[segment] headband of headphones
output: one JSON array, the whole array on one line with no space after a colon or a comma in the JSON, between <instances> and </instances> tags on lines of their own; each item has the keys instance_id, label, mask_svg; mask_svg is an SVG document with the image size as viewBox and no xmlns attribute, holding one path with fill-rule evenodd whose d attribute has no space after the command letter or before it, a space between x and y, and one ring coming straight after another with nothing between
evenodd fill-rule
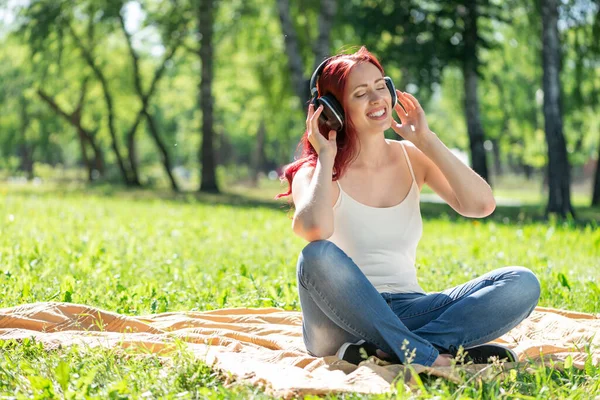
<instances>
[{"instance_id":1,"label":"headband of headphones","mask_svg":"<svg viewBox=\"0 0 600 400\"><path fill-rule=\"evenodd\" d=\"M331 56L320 63L313 73L310 80L310 93L312 98L316 98L318 95L317 82L320 76L322 71L327 63L331 60Z\"/></svg>"}]
</instances>

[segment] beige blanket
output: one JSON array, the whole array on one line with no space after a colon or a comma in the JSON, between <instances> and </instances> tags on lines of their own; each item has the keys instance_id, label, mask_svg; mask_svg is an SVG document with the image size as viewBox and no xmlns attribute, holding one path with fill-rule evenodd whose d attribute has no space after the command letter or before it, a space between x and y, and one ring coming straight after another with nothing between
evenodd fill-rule
<instances>
[{"instance_id":1,"label":"beige blanket","mask_svg":"<svg viewBox=\"0 0 600 400\"><path fill-rule=\"evenodd\" d=\"M167 356L175 347L175 338L187 342L189 350L214 368L230 374L237 381L261 386L268 394L283 397L334 392L381 393L389 391L399 374L404 371L402 365L380 365L373 359L364 362L358 367L332 357L318 358L310 356L303 345L301 330L301 313L274 308L237 308L198 312L176 312L138 317L129 317L83 305L50 302L30 304L0 310L0 340L34 337L48 348L78 343L93 346L134 348ZM550 360L562 362L571 354L574 367L582 368L588 355L585 350L586 345L590 345L593 365L597 365L600 361L600 316L547 308L537 307L530 317L504 336L496 340L514 349L519 356L519 363L504 364L501 370L531 366L531 361L539 361L542 354L546 363ZM415 365L412 374L406 373L402 375L407 383L415 379L415 373L427 373L459 381L459 372L450 368L431 368ZM484 365L465 367L471 373L481 373L493 367Z\"/></svg>"}]
</instances>

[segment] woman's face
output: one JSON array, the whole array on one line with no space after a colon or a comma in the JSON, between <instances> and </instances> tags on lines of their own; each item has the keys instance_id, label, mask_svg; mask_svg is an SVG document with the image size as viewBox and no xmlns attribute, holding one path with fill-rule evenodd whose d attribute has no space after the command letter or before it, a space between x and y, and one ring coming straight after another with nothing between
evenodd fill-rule
<instances>
[{"instance_id":1,"label":"woman's face","mask_svg":"<svg viewBox=\"0 0 600 400\"><path fill-rule=\"evenodd\" d=\"M347 80L344 97L344 109L347 118L351 119L358 132L370 132L379 133L387 129L391 126L392 117L391 102L391 95L385 83L384 78L381 72L376 66L369 62L360 62L352 68Z\"/></svg>"}]
</instances>

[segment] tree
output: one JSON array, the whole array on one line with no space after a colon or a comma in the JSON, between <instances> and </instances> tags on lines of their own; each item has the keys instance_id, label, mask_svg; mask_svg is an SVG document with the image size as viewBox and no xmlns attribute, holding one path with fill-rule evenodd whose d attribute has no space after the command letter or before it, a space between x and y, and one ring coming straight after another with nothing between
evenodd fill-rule
<instances>
[{"instance_id":1,"label":"tree","mask_svg":"<svg viewBox=\"0 0 600 400\"><path fill-rule=\"evenodd\" d=\"M202 145L200 151L200 158L202 163L200 192L220 192L218 186L216 176L216 165L214 155L213 99L212 89L213 83L213 45L214 17L215 7L214 0L199 0L196 10L197 11L198 31L200 39L200 47L197 53L201 61L201 80L199 86L199 93L198 102L202 112L202 122L201 126L202 136Z\"/></svg>"},{"instance_id":2,"label":"tree","mask_svg":"<svg viewBox=\"0 0 600 400\"><path fill-rule=\"evenodd\" d=\"M49 95L42 89L38 88L37 92L41 99L48 104L49 107L61 116L75 128L77 132L80 144L81 152L83 161L88 171L88 179L90 182L97 178L104 176L105 168L104 154L96 139L96 132L84 127L82 121L82 115L85 98L87 91L87 80L83 80L80 97L74 111L69 113L59 106L54 98ZM87 150L89 144L94 152L94 162L88 157ZM98 176L94 176L97 172Z\"/></svg>"},{"instance_id":3,"label":"tree","mask_svg":"<svg viewBox=\"0 0 600 400\"><path fill-rule=\"evenodd\" d=\"M289 0L277 0L280 20L285 42L285 47L291 78L296 95L305 106L305 110L308 106L307 102L310 96L309 83L310 76L305 75L305 63L302 56L301 38L294 24L294 20L290 7ZM318 17L318 33L311 50L314 57L311 74L324 59L330 55L330 37L334 19L337 11L337 0L322 0L320 10ZM311 41L311 37L303 37L304 41ZM307 32L305 36L310 36L310 32Z\"/></svg>"},{"instance_id":4,"label":"tree","mask_svg":"<svg viewBox=\"0 0 600 400\"><path fill-rule=\"evenodd\" d=\"M59 49L77 49L81 57L100 86L106 109L104 114L106 118L111 147L123 180L126 185L140 186L141 182L138 170L135 141L135 134L141 122L145 119L152 138L159 151L164 168L174 190L179 189L171 171L172 163L164 142L159 134L159 129L150 110L151 98L167 66L171 61L183 38L184 32L178 31L173 22L179 15L175 5L168 2L161 4L163 15L145 23L149 25L155 24L160 27L157 31L162 33L162 44L166 47L162 61L155 70L148 89L144 89L140 55L132 43L132 36L126 29L123 14L127 2L120 0L85 1L77 4L62 0L58 1L35 0L25 6L21 15L21 34L29 43L34 54L39 53L43 54L42 67L48 69L48 54L44 49L54 42ZM116 102L121 93L115 87L113 72L115 63L108 63L99 44L108 37L116 37L113 32L119 28L122 32L132 64L133 86L141 105L128 129L123 129L123 124L117 117ZM84 142L90 143L96 155L96 165L100 154L99 146L94 143L92 130L84 128L82 122L82 110L88 74L82 75L82 91L78 105L72 113L66 112L50 94L41 87L38 91L41 97L51 108L64 117L77 129L82 142L82 155L85 161L87 157ZM119 143L122 136L122 131L126 131L127 145L127 158L123 154ZM64 69L59 56L58 65L60 71ZM121 71L117 70L117 77L121 78ZM97 32L101 31L101 39Z\"/></svg>"},{"instance_id":5,"label":"tree","mask_svg":"<svg viewBox=\"0 0 600 400\"><path fill-rule=\"evenodd\" d=\"M505 20L502 8L490 0L457 0L442 2L427 2L414 0L403 2L374 1L366 2L355 0L343 8L345 21L353 26L360 39L383 58L396 61L402 73L402 79L397 86L404 87L410 84L418 90L417 95L426 101L435 86L440 83L444 69L450 66L457 66L462 70L464 95L463 102L473 170L489 182L486 154L484 147L485 136L479 109L478 89L481 65L479 50L483 48L490 48L495 45L491 38L491 24L482 25L482 21L496 20L501 21Z\"/></svg>"},{"instance_id":6,"label":"tree","mask_svg":"<svg viewBox=\"0 0 600 400\"><path fill-rule=\"evenodd\" d=\"M142 84L142 78L139 63L140 58L133 46L132 42L132 38L125 25L125 21L122 12L123 6L121 6L117 14L120 26L126 40L133 67L133 77L135 85L135 89L141 103L141 108L137 115L134 123L127 133L127 137L130 162L134 175L138 175L136 166L137 162L135 155L135 146L134 137L142 117L145 117L151 135L159 149L163 165L166 173L170 181L172 189L177 192L179 188L172 172L173 165L168 151L158 131L157 125L154 118L148 109L151 97L154 93L158 82L164 73L166 66L171 60L179 47L184 37L183 33L177 32L167 32L176 38L171 40L170 49L167 50L159 66L155 71L148 90L144 91Z\"/></svg>"},{"instance_id":7,"label":"tree","mask_svg":"<svg viewBox=\"0 0 600 400\"><path fill-rule=\"evenodd\" d=\"M548 166L549 198L545 214L555 213L561 216L574 215L574 211L571 204L570 191L570 166L567 156L565 140L563 133L563 123L562 119L560 74L561 58L560 40L558 30L558 0L541 0L542 28L542 47L544 101L543 106L546 138L548 146Z\"/></svg>"},{"instance_id":8,"label":"tree","mask_svg":"<svg viewBox=\"0 0 600 400\"><path fill-rule=\"evenodd\" d=\"M600 35L600 0L595 0L596 12L592 25L591 33L588 37L592 39L591 49L597 60L600 58L600 43L597 39ZM599 136L596 161L597 160L594 178L591 206L600 206L600 134ZM600 96L600 89L594 86L594 100L598 103Z\"/></svg>"}]
</instances>

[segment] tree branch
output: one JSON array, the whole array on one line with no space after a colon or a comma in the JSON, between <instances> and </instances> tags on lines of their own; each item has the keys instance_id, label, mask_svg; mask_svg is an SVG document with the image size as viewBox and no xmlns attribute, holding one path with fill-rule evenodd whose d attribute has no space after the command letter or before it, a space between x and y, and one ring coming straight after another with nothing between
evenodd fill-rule
<instances>
[{"instance_id":1,"label":"tree branch","mask_svg":"<svg viewBox=\"0 0 600 400\"><path fill-rule=\"evenodd\" d=\"M125 183L128 184L133 183L139 185L139 180L135 175L133 181L130 179L128 170L125 165L118 147L114 116L113 100L109 90L107 81L104 75L100 69L96 64L90 51L85 47L73 28L71 23L67 23L67 27L74 39L77 46L80 50L84 58L100 82L103 89L103 92L107 108L109 131L111 138L111 146L114 152Z\"/></svg>"}]
</instances>

